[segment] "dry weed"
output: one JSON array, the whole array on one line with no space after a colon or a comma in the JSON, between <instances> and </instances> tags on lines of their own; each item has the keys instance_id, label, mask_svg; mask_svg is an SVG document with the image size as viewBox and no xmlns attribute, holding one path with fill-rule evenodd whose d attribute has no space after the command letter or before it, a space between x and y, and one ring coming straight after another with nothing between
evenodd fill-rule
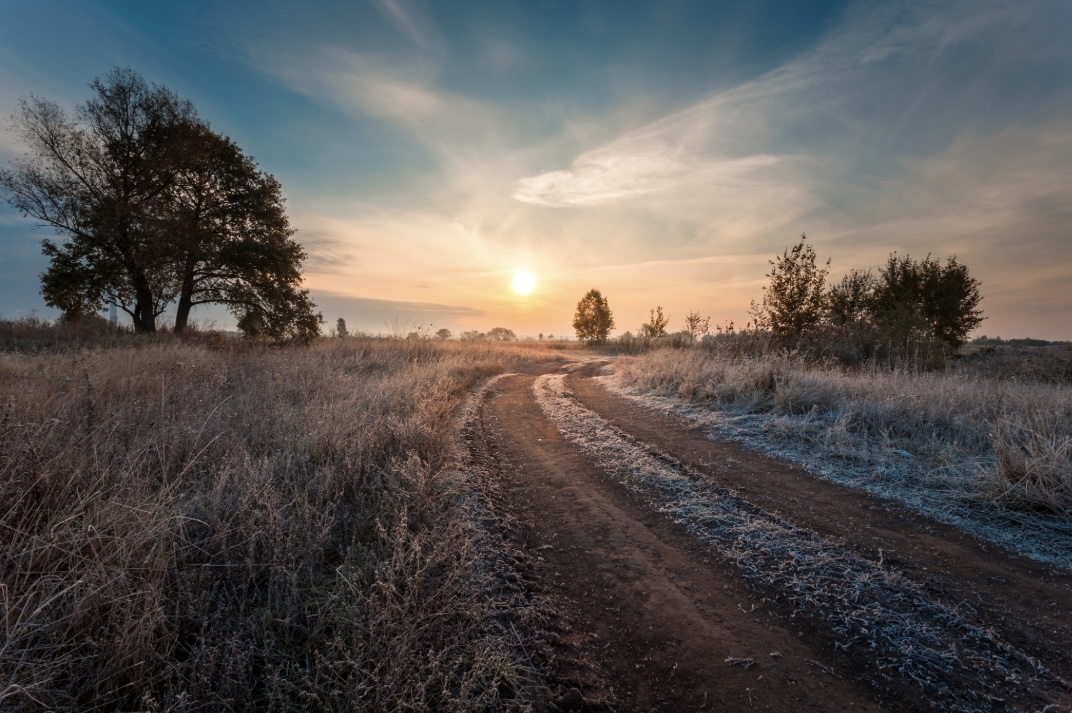
<instances>
[{"instance_id":1,"label":"dry weed","mask_svg":"<svg viewBox=\"0 0 1072 713\"><path fill-rule=\"evenodd\" d=\"M1059 433L1054 423L1040 420L1036 414L1029 426L1002 420L996 424L992 437L996 456L994 468L983 468L983 486L994 499L1013 507L1057 512L1072 509L1072 435Z\"/></svg>"}]
</instances>

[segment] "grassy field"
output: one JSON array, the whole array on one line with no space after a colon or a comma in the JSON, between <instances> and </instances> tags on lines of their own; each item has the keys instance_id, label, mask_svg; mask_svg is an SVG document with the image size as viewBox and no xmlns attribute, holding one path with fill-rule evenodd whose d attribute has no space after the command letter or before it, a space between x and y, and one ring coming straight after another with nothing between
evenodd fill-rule
<instances>
[{"instance_id":1,"label":"grassy field","mask_svg":"<svg viewBox=\"0 0 1072 713\"><path fill-rule=\"evenodd\" d=\"M308 348L259 348L224 338L82 339L7 325L0 368L0 710L59 708L121 710L524 710L526 671L500 621L467 507L457 422L458 405L480 381L531 359L556 359L555 353L520 346L369 339L324 339Z\"/></svg>"},{"instance_id":2,"label":"grassy field","mask_svg":"<svg viewBox=\"0 0 1072 713\"><path fill-rule=\"evenodd\" d=\"M712 413L716 425L765 443L790 447L826 471L851 473L845 479L882 494L1002 530L1015 540L1031 529L1039 536L1036 554L1055 562L1072 558L1072 385L1027 378L1021 365L1008 356L925 374L877 367L850 369L806 361L784 353L752 357L730 350L697 348L680 350L662 349L620 358L615 365L617 385L626 390L687 405L693 412ZM1033 354L1026 365L1031 371L1050 356Z\"/></svg>"}]
</instances>

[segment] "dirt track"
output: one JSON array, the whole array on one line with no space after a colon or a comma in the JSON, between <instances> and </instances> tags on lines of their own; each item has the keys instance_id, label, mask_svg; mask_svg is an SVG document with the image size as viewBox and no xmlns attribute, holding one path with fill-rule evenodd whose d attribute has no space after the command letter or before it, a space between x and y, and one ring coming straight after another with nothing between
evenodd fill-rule
<instances>
[{"instance_id":1,"label":"dirt track","mask_svg":"<svg viewBox=\"0 0 1072 713\"><path fill-rule=\"evenodd\" d=\"M566 437L537 402L533 390L537 374L503 378L489 393L482 409L481 430L505 506L522 524L512 545L529 553L536 564L526 585L560 612L550 623L549 668L559 710L772 710L793 711L942 709L944 703L893 675L875 670L879 657L866 647L841 644L824 619L761 581L743 576L739 563L659 509L659 503L612 477L615 469ZM1040 710L1065 696L1059 679L1072 680L1072 576L1001 552L898 506L830 484L779 461L728 443L711 442L702 434L613 396L589 380L601 365L591 364L565 379L577 403L680 468L701 485L728 489L762 513L771 513L848 551L853 561L870 562L912 582L935 606L946 607L975 627L992 631L1001 645L1038 660L1035 677L1010 669L1008 683L994 684L993 666L980 662L980 686L988 687L982 710ZM970 668L949 684L953 690L971 690Z\"/></svg>"}]
</instances>

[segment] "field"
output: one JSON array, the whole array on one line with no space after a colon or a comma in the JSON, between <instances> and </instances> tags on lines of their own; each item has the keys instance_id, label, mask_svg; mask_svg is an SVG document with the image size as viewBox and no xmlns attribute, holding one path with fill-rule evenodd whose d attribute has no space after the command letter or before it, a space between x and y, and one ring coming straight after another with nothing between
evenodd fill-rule
<instances>
[{"instance_id":1,"label":"field","mask_svg":"<svg viewBox=\"0 0 1072 713\"><path fill-rule=\"evenodd\" d=\"M967 356L940 373L851 369L775 354L759 357L717 348L656 349L623 355L540 344L358 338L322 339L307 347L270 347L205 333L184 339L73 331L42 324L0 323L0 397L0 709L159 710L831 710L1066 710L1072 668L1072 450L1072 386L1053 377L1061 353L1001 349Z\"/></svg>"}]
</instances>

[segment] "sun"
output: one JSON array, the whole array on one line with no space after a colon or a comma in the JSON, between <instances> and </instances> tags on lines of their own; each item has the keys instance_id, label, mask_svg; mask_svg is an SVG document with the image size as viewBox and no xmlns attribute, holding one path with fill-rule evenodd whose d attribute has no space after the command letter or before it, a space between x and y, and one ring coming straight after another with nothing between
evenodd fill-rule
<instances>
[{"instance_id":1,"label":"sun","mask_svg":"<svg viewBox=\"0 0 1072 713\"><path fill-rule=\"evenodd\" d=\"M512 284L513 290L517 293L523 295L529 294L534 288L537 280L531 272L522 269L515 272Z\"/></svg>"}]
</instances>

